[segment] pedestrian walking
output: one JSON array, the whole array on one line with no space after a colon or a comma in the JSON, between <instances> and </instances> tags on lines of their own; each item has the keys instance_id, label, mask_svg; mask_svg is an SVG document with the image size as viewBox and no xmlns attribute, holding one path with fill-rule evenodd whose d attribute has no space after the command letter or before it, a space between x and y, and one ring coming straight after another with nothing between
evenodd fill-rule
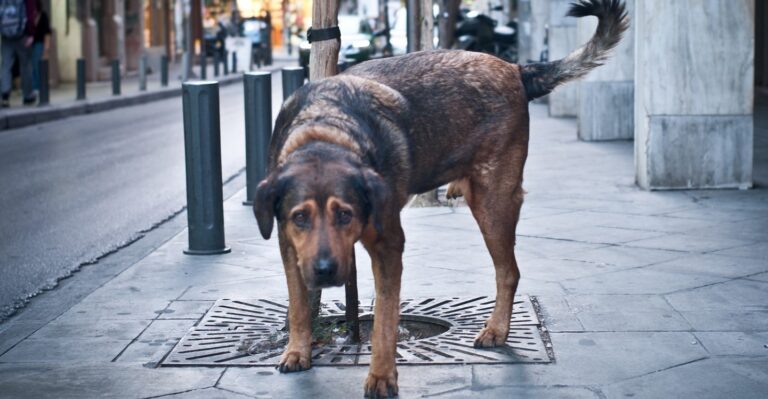
<instances>
[{"instance_id":1,"label":"pedestrian walking","mask_svg":"<svg viewBox=\"0 0 768 399\"><path fill-rule=\"evenodd\" d=\"M43 7L41 0L36 0L37 16L35 23L34 33L33 37L34 37L32 48L32 82L35 95L36 97L40 87L40 75L39 68L40 62L43 58L44 53L46 46L47 37L52 33L48 14Z\"/></svg>"},{"instance_id":2,"label":"pedestrian walking","mask_svg":"<svg viewBox=\"0 0 768 399\"><path fill-rule=\"evenodd\" d=\"M36 103L36 97L33 92L31 60L32 56L32 45L34 41L34 32L37 13L36 0L0 0L0 33L2 40L0 47L0 55L2 59L0 63L0 90L2 98L0 105L5 108L10 106L10 95L12 83L12 70L14 58L18 58L20 70L23 100L25 105L30 105Z\"/></svg>"}]
</instances>

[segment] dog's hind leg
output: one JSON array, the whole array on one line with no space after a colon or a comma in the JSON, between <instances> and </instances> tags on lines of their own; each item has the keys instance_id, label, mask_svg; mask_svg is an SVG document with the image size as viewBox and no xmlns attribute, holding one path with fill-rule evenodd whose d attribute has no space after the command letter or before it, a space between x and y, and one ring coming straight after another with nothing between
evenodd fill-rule
<instances>
[{"instance_id":1,"label":"dog's hind leg","mask_svg":"<svg viewBox=\"0 0 768 399\"><path fill-rule=\"evenodd\" d=\"M480 228L494 264L497 289L495 307L485 326L475 339L474 346L483 348L499 346L505 344L509 331L509 326L515 294L520 276L514 252L516 228L523 200L522 173L526 150L518 148L512 151L512 156L502 162L483 167L469 180L468 189L464 191L464 196Z\"/></svg>"},{"instance_id":2,"label":"dog's hind leg","mask_svg":"<svg viewBox=\"0 0 768 399\"><path fill-rule=\"evenodd\" d=\"M369 373L364 386L366 397L381 398L391 397L398 395L397 374L395 359L398 330L400 304L399 300L402 269L402 256L405 239L398 215L387 219L381 234L376 234L370 226L361 240L371 257L374 277L376 294L374 314L374 324L371 337L372 355Z\"/></svg>"},{"instance_id":3,"label":"dog's hind leg","mask_svg":"<svg viewBox=\"0 0 768 399\"><path fill-rule=\"evenodd\" d=\"M287 244L287 240L281 234L279 236L281 253L287 280L289 295L289 307L288 311L289 329L289 340L278 364L279 371L284 373L307 370L311 367L311 345L312 341L311 318L308 290L301 277L297 259L295 251Z\"/></svg>"}]
</instances>

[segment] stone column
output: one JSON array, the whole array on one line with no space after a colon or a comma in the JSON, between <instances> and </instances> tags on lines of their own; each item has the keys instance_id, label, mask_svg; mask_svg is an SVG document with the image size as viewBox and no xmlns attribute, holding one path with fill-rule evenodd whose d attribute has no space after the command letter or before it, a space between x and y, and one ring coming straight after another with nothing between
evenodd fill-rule
<instances>
[{"instance_id":1,"label":"stone column","mask_svg":"<svg viewBox=\"0 0 768 399\"><path fill-rule=\"evenodd\" d=\"M546 33L546 28L549 18L549 0L520 0L519 5L518 44L519 64L526 64L531 60L538 63L544 45L544 40Z\"/></svg>"},{"instance_id":2,"label":"stone column","mask_svg":"<svg viewBox=\"0 0 768 399\"><path fill-rule=\"evenodd\" d=\"M645 189L747 188L752 185L753 127L755 0L706 1L696 0L643 0L636 3L635 32L635 158L637 183Z\"/></svg>"},{"instance_id":3,"label":"stone column","mask_svg":"<svg viewBox=\"0 0 768 399\"><path fill-rule=\"evenodd\" d=\"M634 27L634 16L635 0L626 0L627 13L630 19L630 29L626 32L621 42L604 65L590 72L579 84L578 119L578 139L588 141L623 140L633 139L634 135ZM594 35L597 25L597 17L578 18L577 27L579 41L583 43L587 41Z\"/></svg>"},{"instance_id":4,"label":"stone column","mask_svg":"<svg viewBox=\"0 0 768 399\"><path fill-rule=\"evenodd\" d=\"M549 59L550 61L564 58L583 43L577 41L576 18L566 16L570 4L570 0L551 0L549 3L550 9L548 42L549 48ZM556 117L569 117L576 116L578 99L578 84L571 83L556 88L549 96L549 115Z\"/></svg>"}]
</instances>

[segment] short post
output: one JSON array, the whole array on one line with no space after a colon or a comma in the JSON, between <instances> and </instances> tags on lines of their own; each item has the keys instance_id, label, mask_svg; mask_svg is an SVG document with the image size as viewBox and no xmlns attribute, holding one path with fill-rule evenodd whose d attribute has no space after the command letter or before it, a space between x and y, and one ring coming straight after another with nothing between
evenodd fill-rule
<instances>
[{"instance_id":1,"label":"short post","mask_svg":"<svg viewBox=\"0 0 768 399\"><path fill-rule=\"evenodd\" d=\"M112 61L112 94L116 96L121 95L121 89L120 84L121 86L120 75L120 63L117 59Z\"/></svg>"},{"instance_id":2,"label":"short post","mask_svg":"<svg viewBox=\"0 0 768 399\"><path fill-rule=\"evenodd\" d=\"M49 81L49 61L46 59L41 59L39 62L39 101L38 106L48 105L50 100Z\"/></svg>"},{"instance_id":3,"label":"short post","mask_svg":"<svg viewBox=\"0 0 768 399\"><path fill-rule=\"evenodd\" d=\"M237 64L238 60L237 57L237 53L238 52L234 51L232 53L232 73L237 73L238 71Z\"/></svg>"},{"instance_id":4,"label":"short post","mask_svg":"<svg viewBox=\"0 0 768 399\"><path fill-rule=\"evenodd\" d=\"M183 82L186 82L189 78L190 68L191 62L190 57L188 52L184 52L182 56L182 71L180 77Z\"/></svg>"},{"instance_id":5,"label":"short post","mask_svg":"<svg viewBox=\"0 0 768 399\"><path fill-rule=\"evenodd\" d=\"M147 76L146 72L147 68L147 59L146 55L141 55L139 62L139 91L147 91Z\"/></svg>"},{"instance_id":6,"label":"short post","mask_svg":"<svg viewBox=\"0 0 768 399\"><path fill-rule=\"evenodd\" d=\"M214 77L218 77L219 75L220 54L220 52L218 51L216 51L214 54L213 60L214 64Z\"/></svg>"},{"instance_id":7,"label":"short post","mask_svg":"<svg viewBox=\"0 0 768 399\"><path fill-rule=\"evenodd\" d=\"M76 60L76 71L77 79L76 86L77 84L76 97L77 100L86 100L86 66L85 59L81 58Z\"/></svg>"},{"instance_id":8,"label":"short post","mask_svg":"<svg viewBox=\"0 0 768 399\"><path fill-rule=\"evenodd\" d=\"M161 86L163 87L167 87L168 85L168 76L169 70L168 72L169 61L167 56L164 54L161 58L160 72L161 76Z\"/></svg>"},{"instance_id":9,"label":"short post","mask_svg":"<svg viewBox=\"0 0 768 399\"><path fill-rule=\"evenodd\" d=\"M200 55L200 79L202 80L206 80L207 78L207 55L204 50Z\"/></svg>"},{"instance_id":10,"label":"short post","mask_svg":"<svg viewBox=\"0 0 768 399\"><path fill-rule=\"evenodd\" d=\"M245 139L246 161L246 200L243 205L252 205L258 183L266 177L268 150L272 126L271 81L271 72L249 72L244 75L244 88L245 98L244 102L245 112L245 129L246 135Z\"/></svg>"},{"instance_id":11,"label":"short post","mask_svg":"<svg viewBox=\"0 0 768 399\"><path fill-rule=\"evenodd\" d=\"M224 51L223 54L223 73L225 76L229 75L229 63L228 58L229 53L228 51Z\"/></svg>"},{"instance_id":12,"label":"short post","mask_svg":"<svg viewBox=\"0 0 768 399\"><path fill-rule=\"evenodd\" d=\"M225 245L224 226L219 105L219 82L204 81L182 83L183 117L185 148L188 227L188 236L189 247L183 253L191 255L206 255L227 253L231 250Z\"/></svg>"},{"instance_id":13,"label":"short post","mask_svg":"<svg viewBox=\"0 0 768 399\"><path fill-rule=\"evenodd\" d=\"M304 79L305 77L303 68L298 66L294 67L284 67L282 70L282 81L283 97L285 101L295 91L304 84Z\"/></svg>"}]
</instances>

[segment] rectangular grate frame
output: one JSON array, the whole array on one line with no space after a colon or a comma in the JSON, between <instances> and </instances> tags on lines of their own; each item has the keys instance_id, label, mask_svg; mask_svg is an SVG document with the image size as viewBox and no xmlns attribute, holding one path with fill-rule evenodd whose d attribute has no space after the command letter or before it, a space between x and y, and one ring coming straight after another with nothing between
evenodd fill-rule
<instances>
[{"instance_id":1,"label":"rectangular grate frame","mask_svg":"<svg viewBox=\"0 0 768 399\"><path fill-rule=\"evenodd\" d=\"M509 335L506 346L490 349L477 349L473 347L474 338L492 312L494 298L482 297L461 297L410 299L401 301L401 318L406 319L439 319L441 324L449 326L448 331L432 337L398 342L396 360L398 364L481 364L548 363L552 361L551 348L532 301L528 296L517 296L515 300ZM262 299L236 300L230 299L219 299L197 324L185 335L162 362L160 366L276 366L288 335L283 331L287 312L287 302ZM329 344L312 349L312 366L349 366L370 364L371 345ZM323 305L321 317L343 317L345 308L342 302L334 301ZM374 305L361 305L361 318L371 317Z\"/></svg>"}]
</instances>

